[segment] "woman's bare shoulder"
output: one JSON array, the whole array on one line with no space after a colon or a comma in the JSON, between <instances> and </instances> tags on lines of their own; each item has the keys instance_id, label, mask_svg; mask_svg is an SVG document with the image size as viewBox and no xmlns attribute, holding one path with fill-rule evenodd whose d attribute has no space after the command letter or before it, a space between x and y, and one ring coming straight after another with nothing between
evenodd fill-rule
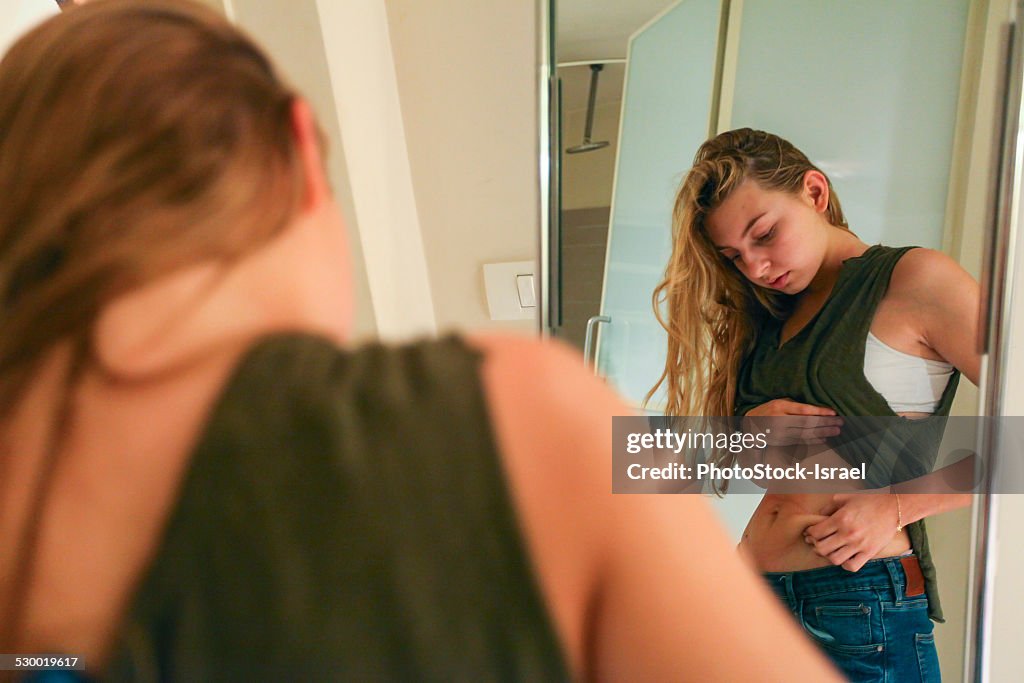
<instances>
[{"instance_id":1,"label":"woman's bare shoulder","mask_svg":"<svg viewBox=\"0 0 1024 683\"><path fill-rule=\"evenodd\" d=\"M922 343L963 372L972 382L977 383L980 370L980 359L977 349L977 341L980 300L980 289L976 280L956 261L942 252L931 249L911 249L901 258L893 272L886 298L892 300L918 332Z\"/></svg>"},{"instance_id":2,"label":"woman's bare shoulder","mask_svg":"<svg viewBox=\"0 0 1024 683\"><path fill-rule=\"evenodd\" d=\"M508 398L522 401L524 410L552 412L560 418L576 419L595 414L606 416L632 414L624 402L586 365L579 351L560 341L508 334L476 334L466 338L469 344L484 354L484 374L486 391L494 398Z\"/></svg>"},{"instance_id":3,"label":"woman's bare shoulder","mask_svg":"<svg viewBox=\"0 0 1024 683\"><path fill-rule=\"evenodd\" d=\"M482 381L498 448L534 566L559 635L575 673L588 671L585 650L587 604L591 604L598 589L600 558L607 553L610 515L612 415L626 413L625 405L584 364L581 354L561 343L513 335L482 334L466 338L469 344L483 354Z\"/></svg>"},{"instance_id":4,"label":"woman's bare shoulder","mask_svg":"<svg viewBox=\"0 0 1024 683\"><path fill-rule=\"evenodd\" d=\"M487 334L470 337L467 342L483 353L482 380L491 418L503 455L514 464L523 457L533 464L539 454L548 454L561 464L559 472L551 474L558 477L574 464L593 473L595 463L601 462L600 472L604 476L611 454L612 417L633 414L621 398L586 366L580 353L562 342L510 335Z\"/></svg>"},{"instance_id":5,"label":"woman's bare shoulder","mask_svg":"<svg viewBox=\"0 0 1024 683\"><path fill-rule=\"evenodd\" d=\"M928 248L915 248L906 252L897 263L893 271L889 287L889 294L926 303L933 303L937 297L956 288L976 286L974 279L961 265L948 255L940 251Z\"/></svg>"}]
</instances>

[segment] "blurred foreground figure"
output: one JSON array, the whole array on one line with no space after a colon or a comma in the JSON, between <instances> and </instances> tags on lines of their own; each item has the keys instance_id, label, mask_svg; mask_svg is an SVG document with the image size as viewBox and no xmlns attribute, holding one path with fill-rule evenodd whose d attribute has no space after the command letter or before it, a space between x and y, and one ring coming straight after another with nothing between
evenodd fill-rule
<instances>
[{"instance_id":1,"label":"blurred foreground figure","mask_svg":"<svg viewBox=\"0 0 1024 683\"><path fill-rule=\"evenodd\" d=\"M351 296L344 227L325 178L316 125L305 102L281 82L260 50L222 18L197 4L168 0L98 0L68 9L21 40L0 64L0 448L0 653L68 653L85 658L89 677L135 680L565 680L836 680L835 676L733 550L702 500L695 496L612 496L610 479L611 416L628 410L567 351L538 342L506 337L450 338L400 347L347 348Z\"/></svg>"}]
</instances>

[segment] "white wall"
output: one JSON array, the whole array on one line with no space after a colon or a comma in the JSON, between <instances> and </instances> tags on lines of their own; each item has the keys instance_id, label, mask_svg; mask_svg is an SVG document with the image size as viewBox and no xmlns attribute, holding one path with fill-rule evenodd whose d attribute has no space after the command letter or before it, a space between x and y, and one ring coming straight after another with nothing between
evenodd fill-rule
<instances>
[{"instance_id":1,"label":"white wall","mask_svg":"<svg viewBox=\"0 0 1024 683\"><path fill-rule=\"evenodd\" d=\"M59 14L59 10L54 0L0 0L0 56L21 35L48 17Z\"/></svg>"},{"instance_id":2,"label":"white wall","mask_svg":"<svg viewBox=\"0 0 1024 683\"><path fill-rule=\"evenodd\" d=\"M413 183L397 86L392 44L383 0L317 0L351 189L351 206L356 214L379 337L388 341L436 333L433 299L424 256L424 237L413 192Z\"/></svg>"},{"instance_id":3,"label":"white wall","mask_svg":"<svg viewBox=\"0 0 1024 683\"><path fill-rule=\"evenodd\" d=\"M490 321L483 286L482 265L489 262L529 260L538 258L539 193L538 184L538 88L536 68L538 49L535 3L521 0L385 0L407 144L438 328L493 328L534 332L538 324L531 320L499 322Z\"/></svg>"},{"instance_id":4,"label":"white wall","mask_svg":"<svg viewBox=\"0 0 1024 683\"><path fill-rule=\"evenodd\" d=\"M354 334L357 340L374 337L390 342L437 333L411 179L383 0L351 0L341 3L301 0L223 0L227 14L265 46L277 66L312 104L328 139L328 163L332 184L346 219L351 254L347 265L339 254L339 267L351 267L355 289L356 316Z\"/></svg>"},{"instance_id":5,"label":"white wall","mask_svg":"<svg viewBox=\"0 0 1024 683\"><path fill-rule=\"evenodd\" d=\"M539 196L536 155L538 128L536 72L526 67L537 61L536 11L533 3L510 0L487 3L453 0L426 3L404 0L299 1L297 10L292 3L228 0L240 22L266 43L303 91L311 92L324 120L338 123L331 145L345 164L336 169L339 193L362 252L363 277L368 293L362 309L371 308L378 336L391 340L448 328L499 328L535 332L534 321L490 321L481 273L484 262L534 260L538 253ZM330 79L329 96L323 86L318 53L322 43ZM317 5L319 32L311 7Z\"/></svg>"},{"instance_id":6,"label":"white wall","mask_svg":"<svg viewBox=\"0 0 1024 683\"><path fill-rule=\"evenodd\" d=\"M345 214L349 236L355 300L354 337L359 338L375 337L377 328L369 288L358 223L355 216L338 116L332 89L316 0L290 0L286 3L261 0L227 0L230 17L257 40L268 52L281 73L309 102L327 139L327 168L331 184ZM219 0L206 0L212 6L220 5Z\"/></svg>"}]
</instances>

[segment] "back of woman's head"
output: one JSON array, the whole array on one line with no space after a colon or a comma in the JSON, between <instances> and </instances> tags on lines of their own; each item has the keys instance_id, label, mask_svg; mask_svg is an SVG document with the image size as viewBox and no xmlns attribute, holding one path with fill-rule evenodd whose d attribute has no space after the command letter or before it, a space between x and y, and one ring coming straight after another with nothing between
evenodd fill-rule
<instances>
[{"instance_id":1,"label":"back of woman's head","mask_svg":"<svg viewBox=\"0 0 1024 683\"><path fill-rule=\"evenodd\" d=\"M799 194L807 171L821 171L799 150L783 138L770 133L744 128L722 133L702 144L676 195L673 213L673 246L665 276L652 295L656 315L668 334L668 353L664 373L648 395L648 401L663 384L666 392L666 413L680 415L730 415L740 361L752 339L755 322L765 314L782 315L788 304L787 297L752 285L731 262L720 254L707 234L706 217L747 180L755 182L764 190ZM824 218L836 227L848 228L838 199L829 181L829 199Z\"/></svg>"},{"instance_id":2,"label":"back of woman's head","mask_svg":"<svg viewBox=\"0 0 1024 683\"><path fill-rule=\"evenodd\" d=\"M186 0L96 0L55 17L16 42L0 64L0 260L0 416L9 410L45 351L65 338L86 349L97 314L112 298L177 269L205 261L229 262L266 241L286 225L301 205L304 181L293 143L291 120L292 93L281 83L261 51L217 13Z\"/></svg>"}]
</instances>

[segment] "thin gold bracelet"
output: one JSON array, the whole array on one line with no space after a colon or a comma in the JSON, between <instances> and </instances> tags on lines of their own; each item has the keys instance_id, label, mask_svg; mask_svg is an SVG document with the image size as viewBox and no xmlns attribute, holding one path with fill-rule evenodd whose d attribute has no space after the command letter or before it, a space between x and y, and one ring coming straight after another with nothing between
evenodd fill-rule
<instances>
[{"instance_id":1,"label":"thin gold bracelet","mask_svg":"<svg viewBox=\"0 0 1024 683\"><path fill-rule=\"evenodd\" d=\"M901 508L900 501L898 493L894 493L896 502L897 510L897 520L896 533L900 533L903 529Z\"/></svg>"}]
</instances>

